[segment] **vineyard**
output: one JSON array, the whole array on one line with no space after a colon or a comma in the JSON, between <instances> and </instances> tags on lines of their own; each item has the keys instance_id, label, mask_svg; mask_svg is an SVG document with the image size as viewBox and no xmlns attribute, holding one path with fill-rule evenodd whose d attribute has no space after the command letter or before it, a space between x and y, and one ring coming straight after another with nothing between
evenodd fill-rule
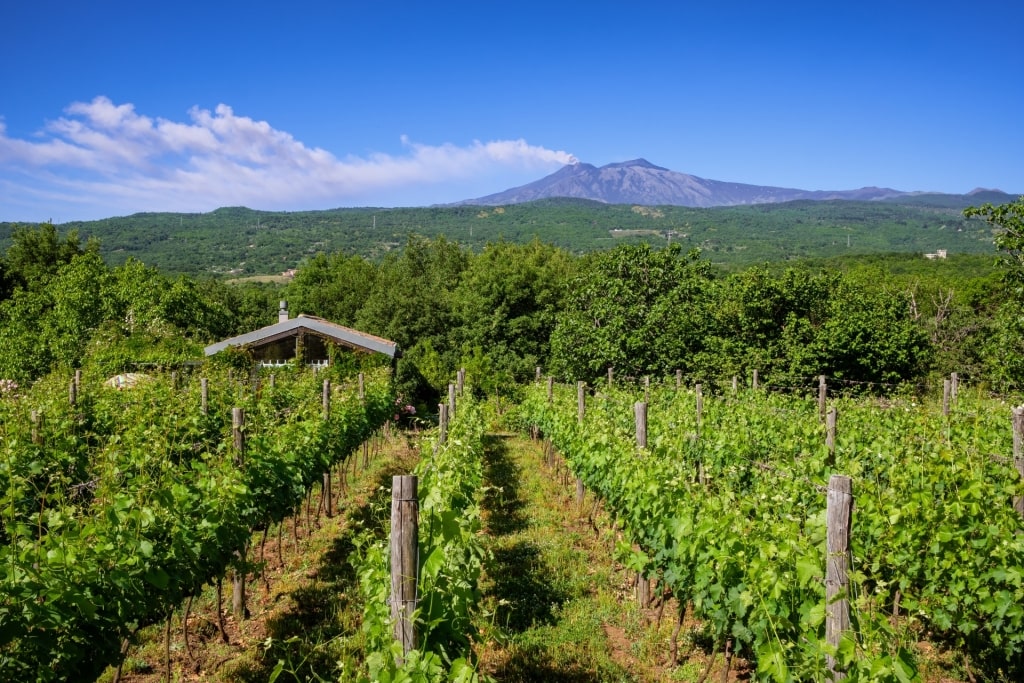
<instances>
[{"instance_id":1,"label":"vineyard","mask_svg":"<svg viewBox=\"0 0 1024 683\"><path fill-rule=\"evenodd\" d=\"M577 476L580 493L589 489L611 512L624 537L617 548L621 560L637 574L641 601L648 601L652 583L677 600L681 624L688 609L711 628L714 650L754 659L758 677L770 680L916 680L914 644L925 639L960 652L968 678L977 670L992 678L1020 670L1024 645L1024 542L1018 502L1024 487L1010 456L1015 453L1010 407L1003 402L960 394L953 409L907 400L838 399L828 420L815 400L748 389L715 397L665 384L642 393L602 385L592 396L578 387L535 384L522 405L524 423L536 426ZM826 503L833 474L848 476L853 502L846 581L827 600L826 566L835 559L826 555ZM831 645L826 638L827 622L840 602L849 604L849 621Z\"/></svg>"},{"instance_id":2,"label":"vineyard","mask_svg":"<svg viewBox=\"0 0 1024 683\"><path fill-rule=\"evenodd\" d=\"M329 488L331 469L343 464L391 415L394 404L387 372L381 371L356 379L305 374L233 378L228 373L179 383L177 376L167 376L121 391L76 377L67 385L46 382L0 402L2 509L0 633L0 676L5 680L93 680L106 667L122 660L124 643L141 628L160 621L209 582L220 583L229 571L232 576L232 610L241 618L245 611L245 577L251 561L251 538L297 511L315 484Z\"/></svg>"},{"instance_id":3,"label":"vineyard","mask_svg":"<svg viewBox=\"0 0 1024 683\"><path fill-rule=\"evenodd\" d=\"M694 645L681 646L683 623L706 637L704 679L718 657L724 681L738 661L759 681L920 681L923 643L953 654L966 680L1015 680L1024 660L1024 550L1019 409L964 387L941 401L910 396L883 398L831 395L822 383L818 397L720 383L714 391L684 386L679 378L634 387L610 380L594 387L538 381L524 388L521 402L502 419L543 442L542 473L565 468L564 495L576 503L566 518L586 519L628 580L640 611L675 609L664 669L670 673L692 656ZM332 371L242 375L204 367L203 376L159 375L123 391L83 377L48 378L23 393L9 387L1 401L3 520L0 674L4 680L92 680L120 665L142 632L179 614L188 648L188 610L203 590L217 593L216 618L247 619L246 582L262 580L264 548L276 530L279 553L287 518L342 514L331 506L367 458L366 440L395 418L397 400L385 369L347 377ZM405 437L419 449L415 466L379 490L376 506L347 542L357 634L335 638L339 672L292 660L284 641L266 652L263 678L272 680L453 681L505 680L483 644L516 640L488 620L538 610L529 595L493 595L498 565L489 536L512 507L485 508L497 489L485 443L496 406L478 401L461 376L437 415L441 424ZM843 549L834 549L832 503L846 493ZM382 518L385 495L391 495L391 524Z\"/></svg>"}]
</instances>

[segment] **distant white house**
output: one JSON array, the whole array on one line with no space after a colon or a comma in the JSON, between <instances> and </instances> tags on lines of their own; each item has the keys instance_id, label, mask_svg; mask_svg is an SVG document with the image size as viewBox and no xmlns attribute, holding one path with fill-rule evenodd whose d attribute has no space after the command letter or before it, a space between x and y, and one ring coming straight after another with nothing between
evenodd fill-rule
<instances>
[{"instance_id":1,"label":"distant white house","mask_svg":"<svg viewBox=\"0 0 1024 683\"><path fill-rule=\"evenodd\" d=\"M933 253L928 253L924 254L925 258L930 260L939 259L947 259L947 249L940 249Z\"/></svg>"}]
</instances>

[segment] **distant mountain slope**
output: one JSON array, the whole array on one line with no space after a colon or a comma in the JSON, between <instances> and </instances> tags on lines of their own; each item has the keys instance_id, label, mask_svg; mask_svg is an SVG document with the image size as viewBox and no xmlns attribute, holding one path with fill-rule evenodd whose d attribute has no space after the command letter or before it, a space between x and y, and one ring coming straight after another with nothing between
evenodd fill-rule
<instances>
[{"instance_id":1,"label":"distant mountain slope","mask_svg":"<svg viewBox=\"0 0 1024 683\"><path fill-rule=\"evenodd\" d=\"M923 204L934 199L917 194L918 205L901 205L891 201L805 200L746 206L703 208L604 203L587 199L555 198L496 207L462 206L387 209L356 208L298 212L266 212L231 206L204 214L144 213L95 221L62 224L60 230L78 229L82 239L98 237L104 257L114 265L133 257L168 272L230 276L282 273L316 253L340 251L376 259L403 245L411 233L432 237L442 236L477 251L496 239L522 243L537 239L579 253L610 248L620 243L679 244L696 248L716 264L736 266L801 258L889 252L929 253L945 248L949 254L994 253L991 227L984 220L964 218L960 206ZM14 224L0 222L0 254L10 245ZM990 200L989 195L978 195L974 205Z\"/></svg>"},{"instance_id":2,"label":"distant mountain slope","mask_svg":"<svg viewBox=\"0 0 1024 683\"><path fill-rule=\"evenodd\" d=\"M866 187L854 190L813 191L710 180L656 166L643 158L598 167L585 163L568 165L548 176L532 183L487 196L457 203L461 205L502 206L558 197L586 199L612 204L627 204L649 206L713 207L768 204L800 200L823 200L890 201L901 203L905 197L912 204L948 207L966 206L994 200L973 198L969 201L962 199L965 195L947 195L904 192L888 188ZM1002 195L1010 202L1015 197L995 191L985 191L986 195Z\"/></svg>"}]
</instances>

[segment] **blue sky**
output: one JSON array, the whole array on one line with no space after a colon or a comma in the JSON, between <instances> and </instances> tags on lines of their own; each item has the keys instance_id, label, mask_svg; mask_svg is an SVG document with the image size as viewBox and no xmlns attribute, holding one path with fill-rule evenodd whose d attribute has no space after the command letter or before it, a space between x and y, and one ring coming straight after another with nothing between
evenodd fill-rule
<instances>
[{"instance_id":1,"label":"blue sky","mask_svg":"<svg viewBox=\"0 0 1024 683\"><path fill-rule=\"evenodd\" d=\"M271 210L427 205L477 197L538 179L575 159L597 165L641 157L664 167L710 179L815 190L884 186L905 190L966 192L980 186L1024 193L1024 4L1016 0L957 2L603 2L299 2L80 2L6 2L0 12L5 37L0 43L0 221L81 220L148 211L206 212L229 204Z\"/></svg>"}]
</instances>

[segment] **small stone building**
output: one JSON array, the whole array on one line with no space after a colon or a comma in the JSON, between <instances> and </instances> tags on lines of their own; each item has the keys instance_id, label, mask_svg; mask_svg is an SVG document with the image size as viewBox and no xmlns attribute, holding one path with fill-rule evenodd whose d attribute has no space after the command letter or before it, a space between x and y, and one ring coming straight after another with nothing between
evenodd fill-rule
<instances>
[{"instance_id":1,"label":"small stone building","mask_svg":"<svg viewBox=\"0 0 1024 683\"><path fill-rule=\"evenodd\" d=\"M257 362L264 366L287 365L300 358L305 366L326 367L330 362L332 346L350 350L358 353L381 353L393 359L401 355L395 342L339 325L318 317L301 314L294 318L290 318L285 301L281 301L278 323L215 343L205 348L205 355L210 356L230 347L238 347L247 350Z\"/></svg>"}]
</instances>

